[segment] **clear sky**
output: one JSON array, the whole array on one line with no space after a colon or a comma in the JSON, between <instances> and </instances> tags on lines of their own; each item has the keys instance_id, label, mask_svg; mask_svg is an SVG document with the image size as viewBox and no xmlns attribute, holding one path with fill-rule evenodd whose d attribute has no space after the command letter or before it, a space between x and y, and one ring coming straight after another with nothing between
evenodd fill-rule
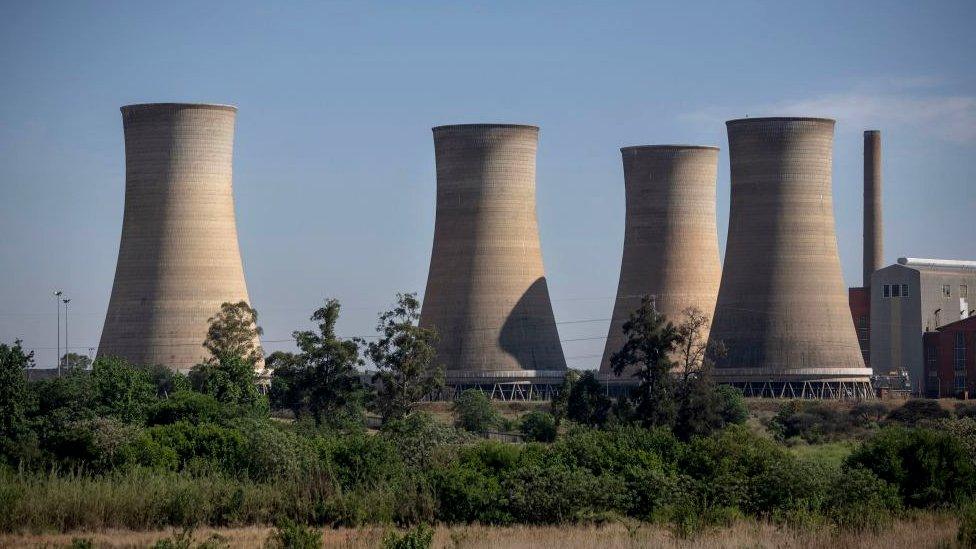
<instances>
[{"instance_id":1,"label":"clear sky","mask_svg":"<svg viewBox=\"0 0 976 549\"><path fill-rule=\"evenodd\" d=\"M537 189L542 246L559 330L571 368L597 366L615 293L623 238L624 192L619 146L685 142L721 146L718 189L719 241L724 251L730 191L724 120L746 116L799 115L835 117L834 196L841 258L847 285L859 285L861 273L861 134L866 128L883 130L885 262L904 256L976 259L976 6L975 2L694 2L679 8L676 2L515 2L465 3L401 2L1 2L0 13L0 342L22 337L41 365L54 365L55 321L52 289L63 288L71 298L70 344L82 353L97 345L114 275L123 212L124 162L120 105L188 100L238 105L234 182L239 236L250 294L261 315L267 350L287 349L291 331L309 326L308 315L326 297L337 297L344 306L339 328L344 335L372 334L376 314L401 290L423 292L433 234L435 183L431 126L449 123L486 122L530 123L541 126Z\"/></svg>"}]
</instances>

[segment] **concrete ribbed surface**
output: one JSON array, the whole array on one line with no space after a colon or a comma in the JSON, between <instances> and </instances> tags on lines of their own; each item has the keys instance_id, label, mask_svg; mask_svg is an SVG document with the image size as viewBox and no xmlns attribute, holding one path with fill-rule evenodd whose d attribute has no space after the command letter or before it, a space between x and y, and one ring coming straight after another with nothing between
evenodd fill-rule
<instances>
[{"instance_id":1,"label":"concrete ribbed surface","mask_svg":"<svg viewBox=\"0 0 976 549\"><path fill-rule=\"evenodd\" d=\"M442 126L433 129L437 174L437 201L434 240L429 274L422 311L421 326L437 328L439 334L438 359L450 371L564 370L566 366L554 319L544 271L535 206L535 175L538 128L532 126L483 124Z\"/></svg>"},{"instance_id":2,"label":"concrete ribbed surface","mask_svg":"<svg viewBox=\"0 0 976 549\"><path fill-rule=\"evenodd\" d=\"M761 370L768 376L789 375L791 371L838 368L839 377L849 378L852 367L860 369L867 375L856 338L838 258L832 199L831 176L834 121L823 119L800 118L738 119L728 122L732 189L728 241L711 337L727 344L728 356L719 362L716 376L722 377L722 368L749 368Z\"/></svg>"},{"instance_id":3,"label":"concrete ribbed surface","mask_svg":"<svg viewBox=\"0 0 976 549\"><path fill-rule=\"evenodd\" d=\"M177 370L186 370L210 357L202 346L208 327L207 320L218 311L223 302L249 301L238 245L232 187L232 159L236 108L219 105L179 104L150 104L122 107L125 138L126 173L124 220L115 280L98 351L99 356L119 356L138 364L162 364Z\"/></svg>"},{"instance_id":4,"label":"concrete ribbed surface","mask_svg":"<svg viewBox=\"0 0 976 549\"><path fill-rule=\"evenodd\" d=\"M621 327L639 306L643 295L653 295L657 309L677 325L682 319L682 311L694 305L711 318L715 305L721 274L716 225L716 186L718 149L712 147L665 145L661 146L627 147L622 149L626 198L625 238L617 294L600 372L611 373L610 357L626 342Z\"/></svg>"}]
</instances>

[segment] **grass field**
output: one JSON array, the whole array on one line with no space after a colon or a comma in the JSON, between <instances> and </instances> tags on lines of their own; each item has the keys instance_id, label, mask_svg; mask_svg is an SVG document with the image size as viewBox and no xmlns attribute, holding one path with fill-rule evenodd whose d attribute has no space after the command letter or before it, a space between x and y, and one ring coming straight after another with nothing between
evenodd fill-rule
<instances>
[{"instance_id":1,"label":"grass field","mask_svg":"<svg viewBox=\"0 0 976 549\"><path fill-rule=\"evenodd\" d=\"M654 526L620 523L601 526L516 527L438 527L435 532L433 548L551 548L566 549L600 547L612 548L661 547L690 548L707 547L736 548L744 547L888 549L895 547L952 547L958 525L953 518L930 514L910 520L900 521L879 532L838 532L825 527L799 531L764 523L742 522L728 528L713 529L691 540L677 539L669 530ZM94 533L81 532L52 535L0 535L0 547L64 547L76 539L92 540L94 547L145 547L175 534L166 531L140 532L114 530ZM323 531L324 546L354 549L379 547L388 529L383 528L329 529ZM261 547L272 530L264 526L232 529L202 529L193 533L193 538L198 544L217 534L230 547Z\"/></svg>"}]
</instances>

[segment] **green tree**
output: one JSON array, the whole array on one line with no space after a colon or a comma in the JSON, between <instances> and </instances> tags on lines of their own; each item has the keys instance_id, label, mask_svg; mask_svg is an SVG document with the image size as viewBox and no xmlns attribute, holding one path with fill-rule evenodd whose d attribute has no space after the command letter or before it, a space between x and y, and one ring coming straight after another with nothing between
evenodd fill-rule
<instances>
[{"instance_id":1,"label":"green tree","mask_svg":"<svg viewBox=\"0 0 976 549\"><path fill-rule=\"evenodd\" d=\"M189 376L190 384L193 390L212 396L222 403L247 407L259 406L265 401L257 386L257 378L253 363L242 358L225 355L221 360L199 364L192 369Z\"/></svg>"},{"instance_id":2,"label":"green tree","mask_svg":"<svg viewBox=\"0 0 976 549\"><path fill-rule=\"evenodd\" d=\"M552 398L550 402L550 412L554 420L557 431L564 417L566 416L569 397L576 382L579 378L580 374L577 370L569 369L565 372L563 381L559 390Z\"/></svg>"},{"instance_id":3,"label":"green tree","mask_svg":"<svg viewBox=\"0 0 976 549\"><path fill-rule=\"evenodd\" d=\"M573 384L566 403L566 418L581 424L593 427L600 427L606 424L612 404L603 385L597 380L593 371L586 371Z\"/></svg>"},{"instance_id":4,"label":"green tree","mask_svg":"<svg viewBox=\"0 0 976 549\"><path fill-rule=\"evenodd\" d=\"M263 357L262 349L256 343L263 330L257 325L258 313L244 301L236 303L223 303L215 316L208 319L209 327L207 335L203 345L212 355L211 362L218 362L227 358L239 359L251 363L252 367L260 362Z\"/></svg>"},{"instance_id":5,"label":"green tree","mask_svg":"<svg viewBox=\"0 0 976 549\"><path fill-rule=\"evenodd\" d=\"M500 419L499 415L492 405L490 399L481 391L477 389L467 389L460 394L454 402L452 406L456 426L470 432L479 433L484 433L496 427Z\"/></svg>"},{"instance_id":6,"label":"green tree","mask_svg":"<svg viewBox=\"0 0 976 549\"><path fill-rule=\"evenodd\" d=\"M650 296L643 296L641 305L622 326L626 341L622 348L611 356L611 365L617 376L631 371L640 383L632 392L636 416L643 425L649 427L673 424L676 412L674 398L675 383L672 374L675 362L670 358L680 340L680 335L674 325L657 311Z\"/></svg>"},{"instance_id":7,"label":"green tree","mask_svg":"<svg viewBox=\"0 0 976 549\"><path fill-rule=\"evenodd\" d=\"M29 416L33 408L34 398L27 381L27 369L33 366L33 352L24 352L20 340L16 340L12 346L0 343L0 460L4 457L11 458L19 453L22 445L31 435Z\"/></svg>"},{"instance_id":8,"label":"green tree","mask_svg":"<svg viewBox=\"0 0 976 549\"><path fill-rule=\"evenodd\" d=\"M378 385L375 401L377 410L385 421L403 417L412 410L419 401L444 387L444 367L436 362L436 330L419 327L420 303L415 294L397 294L397 303L392 309L381 314L376 328L380 334L379 339L368 344L367 354L377 369L372 381Z\"/></svg>"},{"instance_id":9,"label":"green tree","mask_svg":"<svg viewBox=\"0 0 976 549\"><path fill-rule=\"evenodd\" d=\"M132 423L143 423L150 407L156 402L156 389L147 370L133 367L123 359L112 357L100 357L94 362L90 376L96 415L113 417L122 421Z\"/></svg>"},{"instance_id":10,"label":"green tree","mask_svg":"<svg viewBox=\"0 0 976 549\"><path fill-rule=\"evenodd\" d=\"M60 364L62 371L73 370L71 369L87 370L92 365L92 361L88 356L75 353L65 353L60 359Z\"/></svg>"},{"instance_id":11,"label":"green tree","mask_svg":"<svg viewBox=\"0 0 976 549\"><path fill-rule=\"evenodd\" d=\"M310 320L318 321L318 333L311 331L297 331L292 334L301 352L296 354L276 354L273 363L275 370L272 376L272 402L291 410L299 417L305 411L310 413L318 425L360 410L366 393L356 367L363 363L359 356L359 347L356 340L338 338L334 330L340 313L340 303L334 299L328 299L324 306L314 312Z\"/></svg>"},{"instance_id":12,"label":"green tree","mask_svg":"<svg viewBox=\"0 0 976 549\"><path fill-rule=\"evenodd\" d=\"M528 413L521 418L520 426L520 430L525 441L552 442L556 439L557 430L555 420L551 414L539 410L535 410Z\"/></svg>"}]
</instances>

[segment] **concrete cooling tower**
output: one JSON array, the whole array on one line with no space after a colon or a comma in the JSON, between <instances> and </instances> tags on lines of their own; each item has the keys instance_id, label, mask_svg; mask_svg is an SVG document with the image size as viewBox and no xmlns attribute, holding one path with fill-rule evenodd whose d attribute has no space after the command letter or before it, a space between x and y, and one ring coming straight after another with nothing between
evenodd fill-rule
<instances>
[{"instance_id":1,"label":"concrete cooling tower","mask_svg":"<svg viewBox=\"0 0 976 549\"><path fill-rule=\"evenodd\" d=\"M196 104L144 104L121 107L125 138L126 176L124 218L115 279L98 352L99 356L119 356L137 364L161 364L176 370L186 370L210 357L202 345L207 333L208 321L224 302L249 301L238 244L232 189L232 157L236 108L231 106Z\"/></svg>"},{"instance_id":2,"label":"concrete cooling tower","mask_svg":"<svg viewBox=\"0 0 976 549\"><path fill-rule=\"evenodd\" d=\"M714 147L680 145L622 147L626 201L625 239L616 300L600 370L607 378L613 378L610 357L624 345L623 324L640 305L643 295L652 297L656 308L675 324L681 323L683 310L695 306L711 318L715 305L721 274L716 225L716 186L718 149Z\"/></svg>"},{"instance_id":3,"label":"concrete cooling tower","mask_svg":"<svg viewBox=\"0 0 976 549\"><path fill-rule=\"evenodd\" d=\"M758 118L727 121L731 166L731 207L725 260L711 337L726 344L728 355L717 364L716 379L740 386L748 396L827 397L841 398L868 396L870 370L864 367L848 305L838 255L833 212L831 179L834 120L813 118Z\"/></svg>"},{"instance_id":4,"label":"concrete cooling tower","mask_svg":"<svg viewBox=\"0 0 976 549\"><path fill-rule=\"evenodd\" d=\"M436 219L430 268L420 325L436 328L439 334L438 359L447 368L448 385L457 388L480 386L494 390L537 391L558 381L567 369L553 314L543 266L535 204L535 181L538 128L533 126L498 124L447 125L433 128L437 179Z\"/></svg>"}]
</instances>

